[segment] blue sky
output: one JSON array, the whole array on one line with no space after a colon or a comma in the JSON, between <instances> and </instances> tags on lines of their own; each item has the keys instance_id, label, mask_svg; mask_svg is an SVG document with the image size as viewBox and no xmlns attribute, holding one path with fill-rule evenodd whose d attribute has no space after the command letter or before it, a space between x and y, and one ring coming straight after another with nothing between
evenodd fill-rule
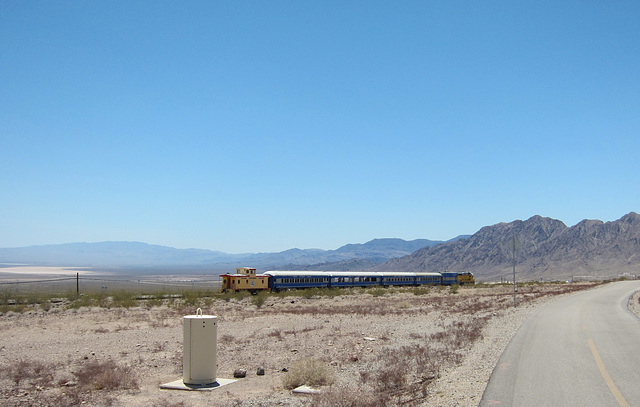
<instances>
[{"instance_id":1,"label":"blue sky","mask_svg":"<svg viewBox=\"0 0 640 407\"><path fill-rule=\"evenodd\" d=\"M233 253L282 251L293 247L330 249L383 237L446 239L474 233L483 226L541 215L558 219L571 226L585 218L611 221L640 208L640 3L627 1L404 1L400 2L350 1L227 2L207 1L4 1L0 3L0 248L54 243L129 240L186 248L203 248Z\"/></svg>"}]
</instances>

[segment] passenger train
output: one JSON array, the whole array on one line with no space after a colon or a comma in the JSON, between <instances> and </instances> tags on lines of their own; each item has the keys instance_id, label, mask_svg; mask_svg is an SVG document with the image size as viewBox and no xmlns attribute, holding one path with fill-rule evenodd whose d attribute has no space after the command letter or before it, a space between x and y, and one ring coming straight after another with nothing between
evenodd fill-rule
<instances>
[{"instance_id":1,"label":"passenger train","mask_svg":"<svg viewBox=\"0 0 640 407\"><path fill-rule=\"evenodd\" d=\"M221 275L222 279L221 291L248 291L254 294L262 290L270 290L274 292L290 289L319 288L348 287L395 286L402 286L471 284L475 283L473 274L469 272L394 272L340 271L268 271L262 274L256 274L256 268L238 267L235 274L227 274Z\"/></svg>"}]
</instances>

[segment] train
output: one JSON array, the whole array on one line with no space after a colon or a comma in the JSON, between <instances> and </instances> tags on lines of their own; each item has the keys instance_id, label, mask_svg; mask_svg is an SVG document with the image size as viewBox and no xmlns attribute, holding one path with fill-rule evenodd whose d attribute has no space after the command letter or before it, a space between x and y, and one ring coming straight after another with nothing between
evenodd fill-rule
<instances>
[{"instance_id":1,"label":"train","mask_svg":"<svg viewBox=\"0 0 640 407\"><path fill-rule=\"evenodd\" d=\"M449 286L454 284L463 285L476 283L472 272L382 272L360 271L268 271L258 275L255 268L241 267L236 269L236 274L222 274L221 291L225 292L230 291L234 292L245 291L256 294L260 291L270 291L275 292L291 289L347 287L400 286L439 285Z\"/></svg>"}]
</instances>

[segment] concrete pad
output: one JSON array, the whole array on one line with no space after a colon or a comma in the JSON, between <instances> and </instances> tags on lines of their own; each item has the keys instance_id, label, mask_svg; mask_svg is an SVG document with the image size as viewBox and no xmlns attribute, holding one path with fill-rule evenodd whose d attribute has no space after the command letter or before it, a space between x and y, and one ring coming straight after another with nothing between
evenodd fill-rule
<instances>
[{"instance_id":1,"label":"concrete pad","mask_svg":"<svg viewBox=\"0 0 640 407\"><path fill-rule=\"evenodd\" d=\"M181 378L175 381L160 385L160 389L173 390L200 391L211 391L223 386L238 381L233 379L226 379L218 378L216 382L214 383L202 385L192 384L185 384Z\"/></svg>"},{"instance_id":2,"label":"concrete pad","mask_svg":"<svg viewBox=\"0 0 640 407\"><path fill-rule=\"evenodd\" d=\"M321 390L305 385L296 388L292 390L293 393L302 394L317 394L321 393Z\"/></svg>"}]
</instances>

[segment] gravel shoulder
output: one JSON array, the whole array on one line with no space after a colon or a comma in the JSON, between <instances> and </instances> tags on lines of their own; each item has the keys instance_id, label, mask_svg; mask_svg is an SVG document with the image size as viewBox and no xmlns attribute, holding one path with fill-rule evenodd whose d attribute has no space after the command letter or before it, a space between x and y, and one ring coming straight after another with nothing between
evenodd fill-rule
<instances>
[{"instance_id":1,"label":"gravel shoulder","mask_svg":"<svg viewBox=\"0 0 640 407\"><path fill-rule=\"evenodd\" d=\"M204 313L218 316L218 378L232 378L235 368L247 369L247 377L211 392L195 392L160 390L159 385L182 378L182 316L195 314L195 308L176 303L144 304L129 308L109 308L99 307L72 309L66 303L53 304L47 311L38 308L21 313L7 312L0 316L0 406L53 405L165 406L210 406L331 405L331 399L320 400L294 394L283 386L283 380L296 362L309 357L321 361L330 372L334 396L359 400L357 405L385 405L375 395L386 374L402 375L403 381L389 384L398 387L384 403L430 406L472 406L478 404L488 380L503 350L522 322L536 309L564 295L566 285L521 286L519 307L513 308L510 287L463 288L454 294L447 289L433 289L418 293L405 290L391 290L381 293L372 291L333 297L269 297L259 307L253 298L208 300L201 306ZM104 363L109 361L127 369L136 386L108 390L82 387L78 373L92 362ZM451 337L472 331L471 342L457 342L458 349L452 349ZM418 362L425 353L443 358L436 365ZM629 306L640 316L637 292ZM265 367L265 376L256 375L258 367ZM40 366L41 373L28 366ZM22 372L16 366L26 366Z\"/></svg>"}]
</instances>

